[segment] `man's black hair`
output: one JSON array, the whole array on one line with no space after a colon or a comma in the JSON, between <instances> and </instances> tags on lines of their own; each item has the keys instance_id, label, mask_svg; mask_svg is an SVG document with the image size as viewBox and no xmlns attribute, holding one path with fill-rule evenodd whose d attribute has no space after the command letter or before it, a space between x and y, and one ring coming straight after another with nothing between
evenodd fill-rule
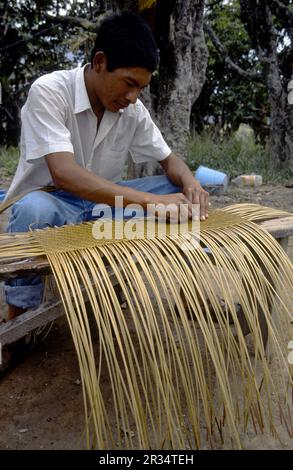
<instances>
[{"instance_id":1,"label":"man's black hair","mask_svg":"<svg viewBox=\"0 0 293 470\"><path fill-rule=\"evenodd\" d=\"M142 67L152 72L157 68L158 60L158 52L154 37L149 27L145 21L136 14L128 12L123 12L120 14L115 14L108 17L102 22L97 33L95 44L91 54L91 61L92 67L95 54L100 51L105 53L107 61L107 70L111 72L117 68L132 67Z\"/></svg>"}]
</instances>

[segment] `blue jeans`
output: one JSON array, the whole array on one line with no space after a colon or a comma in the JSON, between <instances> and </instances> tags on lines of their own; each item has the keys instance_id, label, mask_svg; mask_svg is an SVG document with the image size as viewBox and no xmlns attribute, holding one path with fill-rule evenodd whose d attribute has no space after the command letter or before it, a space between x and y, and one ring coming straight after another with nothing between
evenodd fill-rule
<instances>
[{"instance_id":1,"label":"blue jeans","mask_svg":"<svg viewBox=\"0 0 293 470\"><path fill-rule=\"evenodd\" d=\"M70 224L77 224L86 221L94 220L97 218L94 214L99 213L96 203L82 199L62 190L57 190L53 192L35 191L28 194L13 205L8 226L6 232L27 232L31 226L32 229L59 226ZM6 281L4 289L7 303L22 308L32 308L37 306L42 302L44 287L41 277L31 276L14 280ZM139 191L148 192L155 194L169 194L181 192L181 188L177 187L165 176L151 176L143 178L118 182L117 184L130 187ZM103 204L99 205L102 210Z\"/></svg>"}]
</instances>

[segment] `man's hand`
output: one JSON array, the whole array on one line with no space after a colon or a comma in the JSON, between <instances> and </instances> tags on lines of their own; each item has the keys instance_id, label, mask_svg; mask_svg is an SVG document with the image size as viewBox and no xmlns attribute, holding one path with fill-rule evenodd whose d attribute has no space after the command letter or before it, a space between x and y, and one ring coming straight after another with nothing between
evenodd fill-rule
<instances>
[{"instance_id":1,"label":"man's hand","mask_svg":"<svg viewBox=\"0 0 293 470\"><path fill-rule=\"evenodd\" d=\"M182 188L182 191L187 200L191 204L200 204L200 219L205 220L208 216L208 205L209 207L208 199L209 195L200 185L199 181L195 180L194 176L188 167L183 160L178 157L172 152L168 157L161 161L160 163L164 170L166 174L173 183Z\"/></svg>"},{"instance_id":2,"label":"man's hand","mask_svg":"<svg viewBox=\"0 0 293 470\"><path fill-rule=\"evenodd\" d=\"M153 214L159 219L165 220L169 220L171 222L177 222L183 219L191 218L198 215L194 213L192 206L192 202L182 193L174 193L176 194L158 195L154 194L150 196L148 203L148 212Z\"/></svg>"},{"instance_id":3,"label":"man's hand","mask_svg":"<svg viewBox=\"0 0 293 470\"><path fill-rule=\"evenodd\" d=\"M183 189L183 193L189 202L193 204L200 204L200 219L205 220L208 216L209 197L209 193L203 189L198 181L193 178L189 178L184 184Z\"/></svg>"}]
</instances>

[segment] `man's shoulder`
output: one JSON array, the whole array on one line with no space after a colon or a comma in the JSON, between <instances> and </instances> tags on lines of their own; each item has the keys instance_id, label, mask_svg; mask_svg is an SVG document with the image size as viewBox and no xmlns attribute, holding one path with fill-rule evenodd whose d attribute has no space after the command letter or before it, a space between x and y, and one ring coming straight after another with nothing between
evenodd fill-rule
<instances>
[{"instance_id":1,"label":"man's shoulder","mask_svg":"<svg viewBox=\"0 0 293 470\"><path fill-rule=\"evenodd\" d=\"M44 90L51 90L55 92L61 92L70 89L74 83L75 78L78 68L75 69L55 71L41 76L34 81L30 89L33 90L36 88L40 88Z\"/></svg>"}]
</instances>

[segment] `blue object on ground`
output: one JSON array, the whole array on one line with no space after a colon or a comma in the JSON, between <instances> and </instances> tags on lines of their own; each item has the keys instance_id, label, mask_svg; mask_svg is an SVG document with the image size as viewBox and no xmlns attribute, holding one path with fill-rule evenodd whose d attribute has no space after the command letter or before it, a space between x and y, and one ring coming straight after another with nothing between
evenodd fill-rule
<instances>
[{"instance_id":1,"label":"blue object on ground","mask_svg":"<svg viewBox=\"0 0 293 470\"><path fill-rule=\"evenodd\" d=\"M229 180L228 175L222 172L203 166L199 166L195 173L195 178L199 181L201 185L223 185L224 187L224 192L227 189Z\"/></svg>"}]
</instances>

